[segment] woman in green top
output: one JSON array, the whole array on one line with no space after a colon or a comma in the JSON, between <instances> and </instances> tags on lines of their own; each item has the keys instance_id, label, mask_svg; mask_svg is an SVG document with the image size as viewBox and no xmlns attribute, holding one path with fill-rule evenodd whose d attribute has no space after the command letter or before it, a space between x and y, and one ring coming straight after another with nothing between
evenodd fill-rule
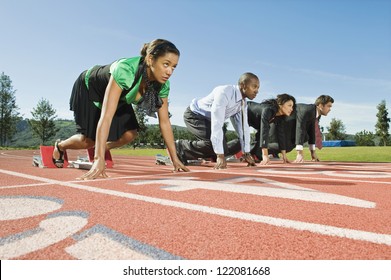
<instances>
[{"instance_id":1,"label":"woman in green top","mask_svg":"<svg viewBox=\"0 0 391 280\"><path fill-rule=\"evenodd\" d=\"M53 156L53 160L57 167L62 167L64 151L68 149L87 149L95 146L94 162L90 171L84 174L80 179L94 179L99 176L106 177L105 168L105 151L122 146L134 140L137 135L138 123L132 105L140 106L149 116L158 115L160 129L168 149L175 171L189 171L177 157L168 109L169 79L178 63L180 53L173 43L166 40L157 39L143 46L140 57L120 59L109 65L92 67L81 74L74 84L70 100L70 108L74 113L78 133L63 141L56 141Z\"/></svg>"}]
</instances>

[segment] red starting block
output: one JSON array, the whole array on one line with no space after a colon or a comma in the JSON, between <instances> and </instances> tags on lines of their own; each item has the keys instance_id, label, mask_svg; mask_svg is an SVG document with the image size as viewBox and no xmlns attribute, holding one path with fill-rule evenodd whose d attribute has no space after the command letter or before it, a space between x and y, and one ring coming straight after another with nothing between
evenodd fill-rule
<instances>
[{"instance_id":1,"label":"red starting block","mask_svg":"<svg viewBox=\"0 0 391 280\"><path fill-rule=\"evenodd\" d=\"M111 154L109 150L108 149L105 153L105 156L106 168L113 168L114 164ZM94 161L94 157L95 149L93 148L91 148L87 150L88 154L89 161L92 162Z\"/></svg>"},{"instance_id":2,"label":"red starting block","mask_svg":"<svg viewBox=\"0 0 391 280\"><path fill-rule=\"evenodd\" d=\"M54 146L40 146L40 156L33 156L33 166L36 166L42 168L57 168L53 161L52 154L53 156ZM63 157L64 161L63 168L65 168L69 166L68 157L66 152L65 150Z\"/></svg>"},{"instance_id":3,"label":"red starting block","mask_svg":"<svg viewBox=\"0 0 391 280\"><path fill-rule=\"evenodd\" d=\"M52 157L54 149L54 146L40 146L40 156L33 156L33 160L32 165L42 168L57 168L53 161ZM67 153L65 150L63 157L64 161L63 168L70 167L85 169L90 169L94 158L94 148L87 149L88 160L87 162L83 160L73 161L69 161ZM114 165L110 151L106 151L105 156L106 168L113 168ZM90 164L87 164L89 160Z\"/></svg>"},{"instance_id":4,"label":"red starting block","mask_svg":"<svg viewBox=\"0 0 391 280\"><path fill-rule=\"evenodd\" d=\"M233 157L240 160L243 160L242 156L244 155L242 151L241 151L237 153L236 153ZM263 159L258 159L258 157L256 155L252 154L252 156L254 159L255 160L261 160Z\"/></svg>"},{"instance_id":5,"label":"red starting block","mask_svg":"<svg viewBox=\"0 0 391 280\"><path fill-rule=\"evenodd\" d=\"M241 151L239 152L234 155L236 159L240 159L243 155L243 152Z\"/></svg>"}]
</instances>

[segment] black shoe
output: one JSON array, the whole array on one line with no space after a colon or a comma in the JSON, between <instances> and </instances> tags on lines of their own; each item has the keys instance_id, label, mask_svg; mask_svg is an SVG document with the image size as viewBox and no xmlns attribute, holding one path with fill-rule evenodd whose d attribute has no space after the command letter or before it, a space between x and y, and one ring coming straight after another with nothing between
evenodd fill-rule
<instances>
[{"instance_id":1,"label":"black shoe","mask_svg":"<svg viewBox=\"0 0 391 280\"><path fill-rule=\"evenodd\" d=\"M188 162L184 154L182 147L182 140L176 140L175 143L176 150L177 156L181 162L185 165L188 165Z\"/></svg>"},{"instance_id":2,"label":"black shoe","mask_svg":"<svg viewBox=\"0 0 391 280\"><path fill-rule=\"evenodd\" d=\"M57 149L57 150L59 154L59 158L57 159L55 159L52 155L52 160L54 164L57 168L63 168L64 164L64 151L61 151L58 145L61 140L58 139L55 143L55 148L53 149Z\"/></svg>"}]
</instances>

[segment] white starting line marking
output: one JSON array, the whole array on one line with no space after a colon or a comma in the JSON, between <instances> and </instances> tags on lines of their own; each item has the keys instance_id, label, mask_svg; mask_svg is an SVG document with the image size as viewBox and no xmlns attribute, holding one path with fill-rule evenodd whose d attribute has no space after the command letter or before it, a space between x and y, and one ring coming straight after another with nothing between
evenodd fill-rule
<instances>
[{"instance_id":1,"label":"white starting line marking","mask_svg":"<svg viewBox=\"0 0 391 280\"><path fill-rule=\"evenodd\" d=\"M129 183L131 185L158 184L163 185L162 190L173 191L186 191L196 189L202 189L254 195L308 201L322 203L345 205L354 207L369 208L375 208L377 203L330 193L325 193L315 190L307 188L303 188L292 184L284 183L262 178L245 177L229 180L217 182L190 180L186 179L171 179L153 180L133 182ZM259 185L239 184L250 180L257 181L263 184Z\"/></svg>"},{"instance_id":2,"label":"white starting line marking","mask_svg":"<svg viewBox=\"0 0 391 280\"><path fill-rule=\"evenodd\" d=\"M194 204L151 197L135 194L116 191L112 190L86 186L74 183L64 182L26 174L0 169L0 173L46 182L77 189L98 193L131 199L166 206L173 207L215 215L260 223L303 231L308 231L317 234L336 237L346 238L360 241L364 241L391 246L391 235L343 228L326 225L317 224L286 219L276 218L268 216L259 215L230 210Z\"/></svg>"},{"instance_id":3,"label":"white starting line marking","mask_svg":"<svg viewBox=\"0 0 391 280\"><path fill-rule=\"evenodd\" d=\"M391 173L387 172L364 171L349 171L339 170L331 171L315 170L317 169L311 170L299 170L291 168L287 168L283 169L282 168L278 169L267 169L257 170L257 172L264 173L274 174L278 175L282 174L283 175L290 175L288 174L296 175L300 174L301 175L325 175L333 177L337 177L360 178L391 178Z\"/></svg>"}]
</instances>

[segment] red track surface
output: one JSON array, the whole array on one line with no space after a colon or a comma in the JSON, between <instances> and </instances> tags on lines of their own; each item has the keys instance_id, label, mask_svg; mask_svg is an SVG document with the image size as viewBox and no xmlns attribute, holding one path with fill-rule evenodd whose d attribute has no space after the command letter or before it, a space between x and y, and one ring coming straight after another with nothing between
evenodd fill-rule
<instances>
[{"instance_id":1,"label":"red track surface","mask_svg":"<svg viewBox=\"0 0 391 280\"><path fill-rule=\"evenodd\" d=\"M85 171L71 168L59 169L39 168L31 166L32 156L39 151L0 151L0 259L213 259L274 259L278 260L295 259L318 259L322 260L341 259L391 259L391 163L341 163L327 162L284 165L280 162L274 162L270 165L247 168L241 163L229 163L229 169L219 171L213 170L213 165L193 166L190 173L172 173L170 166L155 165L152 157L126 157L114 156L115 167L107 172L110 178L105 180L81 181L75 179ZM74 152L69 154L70 160L77 158Z\"/></svg>"}]
</instances>

